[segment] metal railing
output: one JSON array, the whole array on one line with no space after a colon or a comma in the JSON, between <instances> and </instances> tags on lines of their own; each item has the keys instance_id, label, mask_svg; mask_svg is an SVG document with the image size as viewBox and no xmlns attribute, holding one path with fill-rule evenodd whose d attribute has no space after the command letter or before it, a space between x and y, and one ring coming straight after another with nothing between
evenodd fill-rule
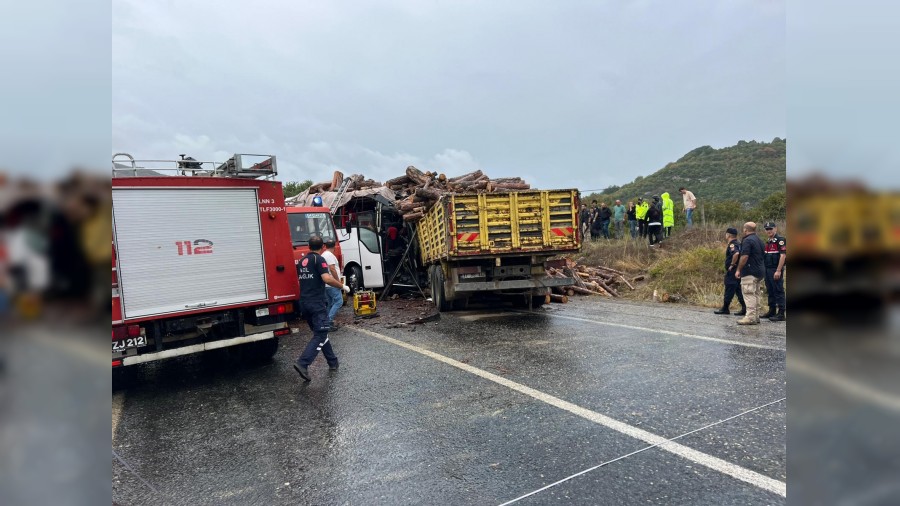
<instances>
[{"instance_id":1,"label":"metal railing","mask_svg":"<svg viewBox=\"0 0 900 506\"><path fill-rule=\"evenodd\" d=\"M143 177L166 176L211 177L224 177L254 179L260 178L269 179L274 179L277 174L276 156L272 155L246 154L235 154L225 162L199 161L181 154L181 160L137 159L127 153L114 153L112 157L112 177Z\"/></svg>"}]
</instances>

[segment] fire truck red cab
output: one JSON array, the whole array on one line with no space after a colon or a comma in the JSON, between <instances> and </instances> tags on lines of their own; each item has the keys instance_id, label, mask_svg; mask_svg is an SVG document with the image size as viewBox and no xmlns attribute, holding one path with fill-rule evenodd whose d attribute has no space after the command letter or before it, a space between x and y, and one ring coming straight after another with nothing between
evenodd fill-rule
<instances>
[{"instance_id":1,"label":"fire truck red cab","mask_svg":"<svg viewBox=\"0 0 900 506\"><path fill-rule=\"evenodd\" d=\"M328 208L320 207L306 206L302 207L290 207L286 208L293 250L293 256L295 264L309 252L308 241L311 234L322 236L323 242L334 242L335 246L331 250L338 259L339 265L343 265L343 260L340 245L333 223L332 216Z\"/></svg>"}]
</instances>

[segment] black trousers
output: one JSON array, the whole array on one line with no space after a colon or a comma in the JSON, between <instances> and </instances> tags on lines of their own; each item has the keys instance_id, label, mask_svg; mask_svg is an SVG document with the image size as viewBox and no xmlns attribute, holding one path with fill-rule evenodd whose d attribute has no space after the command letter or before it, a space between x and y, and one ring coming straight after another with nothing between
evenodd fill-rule
<instances>
[{"instance_id":1,"label":"black trousers","mask_svg":"<svg viewBox=\"0 0 900 506\"><path fill-rule=\"evenodd\" d=\"M768 298L768 304L769 308L778 308L785 309L784 271L780 279L776 280L773 278L778 267L767 267L766 270L765 282Z\"/></svg>"},{"instance_id":2,"label":"black trousers","mask_svg":"<svg viewBox=\"0 0 900 506\"><path fill-rule=\"evenodd\" d=\"M648 230L649 244L653 245L661 241L661 237L662 225L648 225Z\"/></svg>"},{"instance_id":3,"label":"black trousers","mask_svg":"<svg viewBox=\"0 0 900 506\"><path fill-rule=\"evenodd\" d=\"M725 274L725 281L724 279L725 290L723 304L723 309L728 309L735 295L737 296L738 301L742 308L746 309L746 306L740 285L740 281L734 278L734 271L727 271Z\"/></svg>"},{"instance_id":4,"label":"black trousers","mask_svg":"<svg viewBox=\"0 0 900 506\"><path fill-rule=\"evenodd\" d=\"M647 221L643 220L638 220L638 223L639 235L642 239L647 237Z\"/></svg>"}]
</instances>

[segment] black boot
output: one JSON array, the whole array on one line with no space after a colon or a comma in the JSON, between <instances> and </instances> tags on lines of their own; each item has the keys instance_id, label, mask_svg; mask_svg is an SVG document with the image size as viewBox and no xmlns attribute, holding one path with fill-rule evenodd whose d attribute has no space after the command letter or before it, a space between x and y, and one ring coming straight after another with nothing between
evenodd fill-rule
<instances>
[{"instance_id":1,"label":"black boot","mask_svg":"<svg viewBox=\"0 0 900 506\"><path fill-rule=\"evenodd\" d=\"M763 315L760 316L760 318L767 319L772 317L776 315L776 310L775 306L770 305L767 313Z\"/></svg>"},{"instance_id":2,"label":"black boot","mask_svg":"<svg viewBox=\"0 0 900 506\"><path fill-rule=\"evenodd\" d=\"M714 311L714 314L721 315L729 315L730 313L729 308L725 307L723 307L719 309Z\"/></svg>"},{"instance_id":3,"label":"black boot","mask_svg":"<svg viewBox=\"0 0 900 506\"><path fill-rule=\"evenodd\" d=\"M776 314L771 317L769 317L769 321L774 322L785 321L785 315L784 308L778 306Z\"/></svg>"}]
</instances>

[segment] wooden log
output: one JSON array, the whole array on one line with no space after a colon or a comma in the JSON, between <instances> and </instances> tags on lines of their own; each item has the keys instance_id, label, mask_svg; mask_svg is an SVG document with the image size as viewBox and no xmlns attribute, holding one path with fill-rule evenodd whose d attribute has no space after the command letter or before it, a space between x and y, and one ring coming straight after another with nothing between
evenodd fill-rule
<instances>
[{"instance_id":1,"label":"wooden log","mask_svg":"<svg viewBox=\"0 0 900 506\"><path fill-rule=\"evenodd\" d=\"M404 221L416 221L420 219L424 216L424 212L413 212L405 214L403 216Z\"/></svg>"},{"instance_id":2,"label":"wooden log","mask_svg":"<svg viewBox=\"0 0 900 506\"><path fill-rule=\"evenodd\" d=\"M554 294L550 294L549 297L551 302L560 303L564 303L562 304L568 303L568 297L565 295Z\"/></svg>"},{"instance_id":3,"label":"wooden log","mask_svg":"<svg viewBox=\"0 0 900 506\"><path fill-rule=\"evenodd\" d=\"M615 269L610 268L602 266L597 266L594 268L598 269L611 272L615 274L622 275L624 276L624 273Z\"/></svg>"},{"instance_id":4,"label":"wooden log","mask_svg":"<svg viewBox=\"0 0 900 506\"><path fill-rule=\"evenodd\" d=\"M617 292L606 284L602 282L598 281L597 284L606 291L615 297L619 296Z\"/></svg>"},{"instance_id":5,"label":"wooden log","mask_svg":"<svg viewBox=\"0 0 900 506\"><path fill-rule=\"evenodd\" d=\"M334 190L339 188L344 179L343 173L337 170L333 172L333 177L330 184L330 188Z\"/></svg>"},{"instance_id":6,"label":"wooden log","mask_svg":"<svg viewBox=\"0 0 900 506\"><path fill-rule=\"evenodd\" d=\"M459 176L447 179L449 182L453 183L465 180L475 179L483 174L481 170L477 170L472 172Z\"/></svg>"},{"instance_id":7,"label":"wooden log","mask_svg":"<svg viewBox=\"0 0 900 506\"><path fill-rule=\"evenodd\" d=\"M406 175L410 180L418 185L424 186L430 179L429 177L425 175L422 171L413 166L409 166L406 170Z\"/></svg>"},{"instance_id":8,"label":"wooden log","mask_svg":"<svg viewBox=\"0 0 900 506\"><path fill-rule=\"evenodd\" d=\"M403 185L408 185L411 181L408 176L405 175L401 176L387 180L385 183L386 186Z\"/></svg>"},{"instance_id":9,"label":"wooden log","mask_svg":"<svg viewBox=\"0 0 900 506\"><path fill-rule=\"evenodd\" d=\"M443 183L447 181L447 178L445 174L442 173L438 175L438 182L439 180L442 184Z\"/></svg>"},{"instance_id":10,"label":"wooden log","mask_svg":"<svg viewBox=\"0 0 900 506\"><path fill-rule=\"evenodd\" d=\"M630 283L622 276L620 274L619 278L632 290L635 290L634 286Z\"/></svg>"},{"instance_id":11,"label":"wooden log","mask_svg":"<svg viewBox=\"0 0 900 506\"><path fill-rule=\"evenodd\" d=\"M424 199L435 200L439 199L443 193L438 190L426 188L418 188L415 193L416 196Z\"/></svg>"},{"instance_id":12,"label":"wooden log","mask_svg":"<svg viewBox=\"0 0 900 506\"><path fill-rule=\"evenodd\" d=\"M530 189L530 185L526 183L491 183L492 190L525 190Z\"/></svg>"},{"instance_id":13,"label":"wooden log","mask_svg":"<svg viewBox=\"0 0 900 506\"><path fill-rule=\"evenodd\" d=\"M496 178L489 180L493 183L503 184L504 183L526 183L523 179L519 177L511 177L509 178Z\"/></svg>"},{"instance_id":14,"label":"wooden log","mask_svg":"<svg viewBox=\"0 0 900 506\"><path fill-rule=\"evenodd\" d=\"M645 275L640 275L633 278L632 277L632 282L636 282L641 281L645 279Z\"/></svg>"},{"instance_id":15,"label":"wooden log","mask_svg":"<svg viewBox=\"0 0 900 506\"><path fill-rule=\"evenodd\" d=\"M571 286L567 286L569 287L565 287L565 295L570 296L568 297L574 296L575 293L573 288L575 288Z\"/></svg>"}]
</instances>

